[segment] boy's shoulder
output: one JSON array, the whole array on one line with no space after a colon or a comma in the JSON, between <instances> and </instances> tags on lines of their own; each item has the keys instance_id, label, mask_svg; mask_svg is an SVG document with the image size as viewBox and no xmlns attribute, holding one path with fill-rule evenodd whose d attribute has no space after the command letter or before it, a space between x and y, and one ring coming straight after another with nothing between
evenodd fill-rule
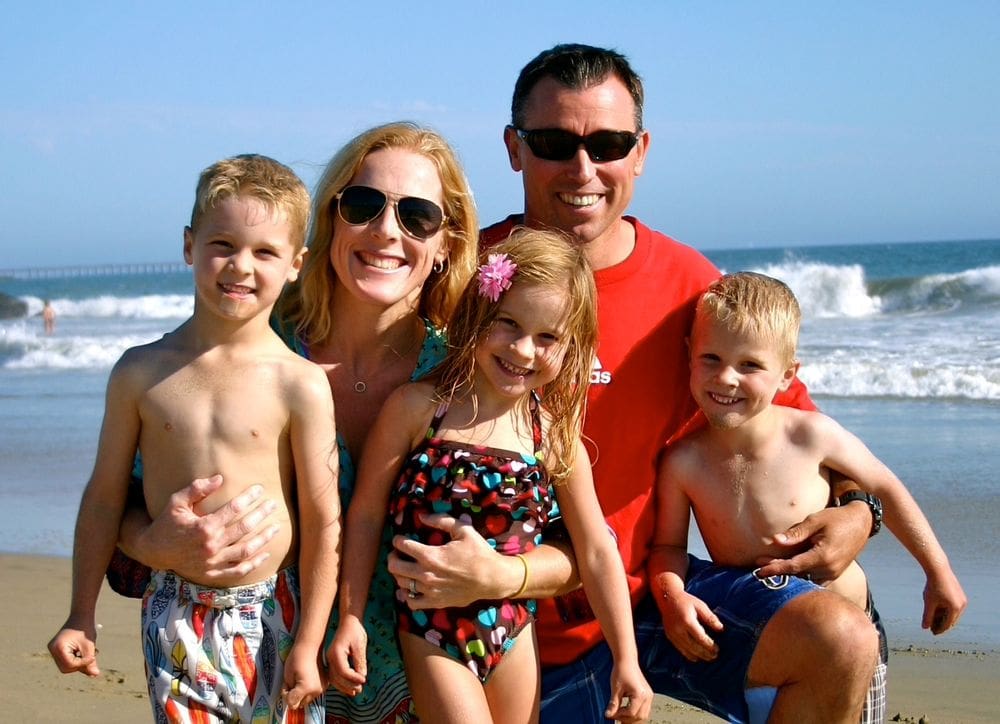
<instances>
[{"instance_id":1,"label":"boy's shoulder","mask_svg":"<svg viewBox=\"0 0 1000 724\"><path fill-rule=\"evenodd\" d=\"M153 373L169 359L173 359L180 351L174 340L173 333L167 333L157 340L127 348L116 363L112 373L113 377L125 374L132 376L142 375L146 373Z\"/></svg>"},{"instance_id":2,"label":"boy's shoulder","mask_svg":"<svg viewBox=\"0 0 1000 724\"><path fill-rule=\"evenodd\" d=\"M772 408L775 414L779 415L783 423L786 434L793 442L808 442L818 436L827 434L840 427L834 420L818 410L805 410L773 404Z\"/></svg>"},{"instance_id":3,"label":"boy's shoulder","mask_svg":"<svg viewBox=\"0 0 1000 724\"><path fill-rule=\"evenodd\" d=\"M664 447L660 455L659 466L661 477L679 483L690 475L696 475L705 468L704 463L710 451L708 428L707 424L703 427L698 428L671 442Z\"/></svg>"},{"instance_id":4,"label":"boy's shoulder","mask_svg":"<svg viewBox=\"0 0 1000 724\"><path fill-rule=\"evenodd\" d=\"M320 393L330 398L331 392L326 374L320 366L297 354L286 346L275 333L273 339L261 344L259 349L255 353L253 361L270 365L274 367L276 372L286 387L304 389L313 393Z\"/></svg>"}]
</instances>

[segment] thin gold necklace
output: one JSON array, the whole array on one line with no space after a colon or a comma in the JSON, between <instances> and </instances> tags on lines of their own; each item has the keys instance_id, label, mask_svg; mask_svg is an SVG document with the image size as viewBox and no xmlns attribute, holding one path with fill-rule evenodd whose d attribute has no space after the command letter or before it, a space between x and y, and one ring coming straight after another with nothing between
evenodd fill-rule
<instances>
[{"instance_id":1,"label":"thin gold necklace","mask_svg":"<svg viewBox=\"0 0 1000 724\"><path fill-rule=\"evenodd\" d=\"M409 348L403 352L400 352L391 345L386 343L383 346L387 348L395 354L399 360L405 360L406 357L410 355L420 341L421 335L417 334ZM355 381L353 388L356 393L363 393L367 391L368 387L365 381L360 379Z\"/></svg>"}]
</instances>

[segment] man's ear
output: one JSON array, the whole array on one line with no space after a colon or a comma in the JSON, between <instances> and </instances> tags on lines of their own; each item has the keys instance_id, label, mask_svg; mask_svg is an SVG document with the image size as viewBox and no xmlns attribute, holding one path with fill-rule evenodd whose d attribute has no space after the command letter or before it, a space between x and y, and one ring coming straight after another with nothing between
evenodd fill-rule
<instances>
[{"instance_id":1,"label":"man's ear","mask_svg":"<svg viewBox=\"0 0 1000 724\"><path fill-rule=\"evenodd\" d=\"M636 147L636 157L633 170L635 176L640 176L644 168L645 161L651 140L651 136L649 130L644 130L640 132L638 141Z\"/></svg>"},{"instance_id":2,"label":"man's ear","mask_svg":"<svg viewBox=\"0 0 1000 724\"><path fill-rule=\"evenodd\" d=\"M516 131L513 126L509 125L504 128L503 139L507 150L509 162L512 170L519 173L522 169L520 158L522 139L518 136Z\"/></svg>"}]
</instances>

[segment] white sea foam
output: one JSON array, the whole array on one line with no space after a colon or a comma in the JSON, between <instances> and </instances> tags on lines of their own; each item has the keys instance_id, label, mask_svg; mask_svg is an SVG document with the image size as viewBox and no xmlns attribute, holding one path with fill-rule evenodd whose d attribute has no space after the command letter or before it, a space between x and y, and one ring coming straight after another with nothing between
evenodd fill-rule
<instances>
[{"instance_id":1,"label":"white sea foam","mask_svg":"<svg viewBox=\"0 0 1000 724\"><path fill-rule=\"evenodd\" d=\"M800 376L812 394L842 397L880 397L1000 400L1000 369L971 365L957 366L953 365L933 366L925 361L884 363L880 360L839 358L829 361L811 361L802 365Z\"/></svg>"},{"instance_id":2,"label":"white sea foam","mask_svg":"<svg viewBox=\"0 0 1000 724\"><path fill-rule=\"evenodd\" d=\"M147 343L157 338L159 334L115 336L73 336L41 337L33 335L20 335L16 334L0 337L6 343L19 344L19 353L4 361L2 366L9 369L97 369L110 368L129 347Z\"/></svg>"},{"instance_id":3,"label":"white sea foam","mask_svg":"<svg viewBox=\"0 0 1000 724\"><path fill-rule=\"evenodd\" d=\"M193 297L189 294L165 294L122 297L109 295L77 299L56 298L51 300L52 305L58 318L82 318L163 319L185 319L193 313ZM42 310L43 301L36 297L26 296L20 298L28 304L28 315L33 316Z\"/></svg>"},{"instance_id":4,"label":"white sea foam","mask_svg":"<svg viewBox=\"0 0 1000 724\"><path fill-rule=\"evenodd\" d=\"M799 301L804 317L863 317L878 313L881 307L881 298L870 295L866 286L864 270L860 265L841 266L812 262L793 261L762 267L757 271L783 280L793 291Z\"/></svg>"},{"instance_id":5,"label":"white sea foam","mask_svg":"<svg viewBox=\"0 0 1000 724\"><path fill-rule=\"evenodd\" d=\"M956 272L868 280L862 264L805 260L788 255L780 261L746 266L786 281L797 295L804 312L799 354L803 362L802 376L814 394L841 397L880 397L1000 400L1000 266L992 265ZM57 314L57 334L45 337L38 316L43 304L37 292L20 298L28 303L29 317L0 322L0 369L19 370L109 369L126 348L154 340L193 313L193 298L189 292L170 294L102 294L101 286L75 297L52 295ZM165 291L179 291L188 281L171 280Z\"/></svg>"}]
</instances>

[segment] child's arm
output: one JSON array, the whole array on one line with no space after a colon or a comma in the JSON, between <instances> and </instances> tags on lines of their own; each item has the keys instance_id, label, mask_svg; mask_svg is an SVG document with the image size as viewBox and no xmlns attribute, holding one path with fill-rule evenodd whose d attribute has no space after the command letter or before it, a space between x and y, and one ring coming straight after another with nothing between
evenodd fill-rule
<instances>
[{"instance_id":1,"label":"child's arm","mask_svg":"<svg viewBox=\"0 0 1000 724\"><path fill-rule=\"evenodd\" d=\"M47 646L57 666L63 673L80 672L92 677L100 674L96 659L96 606L105 571L115 546L126 497L127 483L140 428L137 400L128 362L130 356L128 352L112 371L107 388L105 411L94 468L82 497L75 530L72 594L70 614L62 628Z\"/></svg>"},{"instance_id":2,"label":"child's arm","mask_svg":"<svg viewBox=\"0 0 1000 724\"><path fill-rule=\"evenodd\" d=\"M416 426L427 423L428 394L430 389L426 384L408 384L393 392L386 401L368 435L360 461L355 489L347 515L340 593L340 623L333 641L327 651L331 682L337 689L350 696L358 694L367 678L366 648L367 636L364 626L364 611L387 517L389 495L415 439Z\"/></svg>"},{"instance_id":3,"label":"child's arm","mask_svg":"<svg viewBox=\"0 0 1000 724\"><path fill-rule=\"evenodd\" d=\"M722 622L703 601L685 591L685 581L688 568L687 546L690 515L690 501L683 487L684 445L682 441L675 447L666 449L661 455L655 488L656 523L647 569L652 594L660 610L665 634L683 656L691 661L712 660L718 655L718 647L705 628L720 632L723 627Z\"/></svg>"},{"instance_id":4,"label":"child's arm","mask_svg":"<svg viewBox=\"0 0 1000 724\"><path fill-rule=\"evenodd\" d=\"M294 463L298 521L299 569L301 592L301 615L293 647L286 660L284 672L285 698L291 708L296 709L323 695L326 685L319 668L319 658L336 593L339 565L340 527L340 506L337 486L338 456L332 397L326 375L320 368L309 365L308 372L292 389L290 439Z\"/></svg>"},{"instance_id":5,"label":"child's arm","mask_svg":"<svg viewBox=\"0 0 1000 724\"><path fill-rule=\"evenodd\" d=\"M925 516L912 496L895 474L883 463L856 437L830 418L818 413L812 413L814 439L826 449L823 464L852 478L861 488L878 496L883 502L885 524L918 562L926 574L927 582L924 591L924 607L922 626L939 635L956 624L967 604L967 598L951 567L947 557Z\"/></svg>"},{"instance_id":6,"label":"child's arm","mask_svg":"<svg viewBox=\"0 0 1000 724\"><path fill-rule=\"evenodd\" d=\"M605 521L595 491L589 458L583 444L578 442L575 461L567 482L556 490L559 505L572 541L580 574L589 601L597 617L614 659L612 678L612 696L604 714L606 718L624 721L639 721L648 718L652 701L652 691L640 669L634 632L631 603L622 559Z\"/></svg>"}]
</instances>

